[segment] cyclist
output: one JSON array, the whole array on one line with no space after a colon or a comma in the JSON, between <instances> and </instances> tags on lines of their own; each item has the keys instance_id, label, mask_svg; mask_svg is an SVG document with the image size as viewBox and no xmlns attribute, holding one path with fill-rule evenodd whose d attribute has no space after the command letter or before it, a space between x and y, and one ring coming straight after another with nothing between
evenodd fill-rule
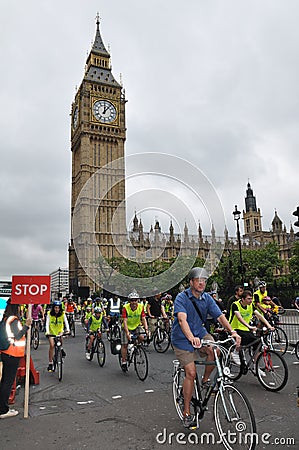
<instances>
[{"instance_id":1,"label":"cyclist","mask_svg":"<svg viewBox=\"0 0 299 450\"><path fill-rule=\"evenodd\" d=\"M121 310L121 303L120 298L115 295L109 299L108 304L107 311L106 313L109 320L108 327L110 333L112 327L116 322L119 319Z\"/></svg>"},{"instance_id":2,"label":"cyclist","mask_svg":"<svg viewBox=\"0 0 299 450\"><path fill-rule=\"evenodd\" d=\"M62 335L65 329L68 334L70 332L69 327L68 321L65 314L62 309L62 305L61 301L53 301L51 308L47 315L46 324L46 333L45 333L48 338L49 342L49 364L47 368L48 372L52 372L53 368L54 339L54 336ZM66 356L66 354L62 348L62 356Z\"/></svg>"},{"instance_id":3,"label":"cyclist","mask_svg":"<svg viewBox=\"0 0 299 450\"><path fill-rule=\"evenodd\" d=\"M123 306L122 313L122 317L123 321L121 333L121 350L122 364L121 364L123 372L127 371L127 351L128 343L131 338L131 333L138 334L138 341L142 342L144 338L141 334L145 332L148 337L148 328L145 316L143 305L139 301L139 295L135 292L131 292L128 297L128 302ZM142 322L143 328L141 325Z\"/></svg>"},{"instance_id":4,"label":"cyclist","mask_svg":"<svg viewBox=\"0 0 299 450\"><path fill-rule=\"evenodd\" d=\"M31 313L32 319L33 321L37 321L41 318L44 323L44 312L43 307L39 304L33 304L32 307Z\"/></svg>"},{"instance_id":5,"label":"cyclist","mask_svg":"<svg viewBox=\"0 0 299 450\"><path fill-rule=\"evenodd\" d=\"M194 361L200 357L206 357L207 362L211 363L214 359L213 349L207 345L200 350L201 339L213 340L212 336L209 335L205 327L205 322L208 314L219 322L236 340L237 345L239 345L241 338L231 326L222 312L208 293L204 292L208 275L205 269L198 267L194 267L188 274L190 287L177 295L174 305L174 321L172 329L172 342L176 356L185 371L185 378L183 384L184 407L183 414L183 424L186 428L190 428L194 426L194 419L191 415L190 410L190 403L194 386L194 382L196 375L196 367ZM202 380L202 387L207 388L210 384L209 377L215 367L212 363L206 366Z\"/></svg>"},{"instance_id":6,"label":"cyclist","mask_svg":"<svg viewBox=\"0 0 299 450\"><path fill-rule=\"evenodd\" d=\"M239 336L241 336L241 345L247 345L257 339L253 332L257 331L257 326L249 324L254 316L260 321L269 329L273 331L275 329L255 307L253 304L253 299L251 291L245 290L242 295L241 299L233 303L231 308L230 323L232 327L236 330ZM238 360L233 354L233 359L236 364L240 364L240 360Z\"/></svg>"},{"instance_id":7,"label":"cyclist","mask_svg":"<svg viewBox=\"0 0 299 450\"><path fill-rule=\"evenodd\" d=\"M225 306L226 313L225 314L227 319L229 320L230 314L230 310L232 303L240 299L244 290L243 286L241 285L236 285L234 291L234 295L229 298Z\"/></svg>"},{"instance_id":8,"label":"cyclist","mask_svg":"<svg viewBox=\"0 0 299 450\"><path fill-rule=\"evenodd\" d=\"M73 320L74 320L75 313L77 309L75 302L73 302L71 298L68 298L64 304L65 306L65 312L68 319L72 316Z\"/></svg>"},{"instance_id":9,"label":"cyclist","mask_svg":"<svg viewBox=\"0 0 299 450\"><path fill-rule=\"evenodd\" d=\"M260 281L258 284L258 288L253 294L254 304L260 313L265 314L267 313L268 305L262 300L266 297L269 297L266 289L267 285L265 281Z\"/></svg>"},{"instance_id":10,"label":"cyclist","mask_svg":"<svg viewBox=\"0 0 299 450\"><path fill-rule=\"evenodd\" d=\"M86 305L86 309L84 319L84 325L85 329L87 329L87 325L89 320L92 315L92 308L89 304L87 307Z\"/></svg>"},{"instance_id":11,"label":"cyclist","mask_svg":"<svg viewBox=\"0 0 299 450\"><path fill-rule=\"evenodd\" d=\"M156 292L154 296L155 297L149 298L147 306L148 319L150 335L152 337L155 330L158 319L161 315L164 319L167 319L167 316L165 312L164 307L162 304L161 296L162 296L161 292Z\"/></svg>"},{"instance_id":12,"label":"cyclist","mask_svg":"<svg viewBox=\"0 0 299 450\"><path fill-rule=\"evenodd\" d=\"M94 307L94 312L89 319L87 325L87 332L89 336L89 340L88 345L86 351L86 359L90 360L90 351L92 347L93 342L95 338L95 334L101 327L101 325L103 317L102 309L99 307Z\"/></svg>"},{"instance_id":13,"label":"cyclist","mask_svg":"<svg viewBox=\"0 0 299 450\"><path fill-rule=\"evenodd\" d=\"M172 297L170 294L166 294L161 298L162 304L162 305L167 316L169 317L173 317L173 304Z\"/></svg>"}]
</instances>

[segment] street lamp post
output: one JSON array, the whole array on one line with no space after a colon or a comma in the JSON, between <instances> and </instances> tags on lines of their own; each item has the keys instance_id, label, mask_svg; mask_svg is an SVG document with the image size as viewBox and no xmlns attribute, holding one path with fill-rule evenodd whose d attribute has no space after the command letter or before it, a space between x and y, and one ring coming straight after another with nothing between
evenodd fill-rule
<instances>
[{"instance_id":1,"label":"street lamp post","mask_svg":"<svg viewBox=\"0 0 299 450\"><path fill-rule=\"evenodd\" d=\"M235 205L235 209L232 213L237 224L237 236L239 251L240 265L240 269L242 284L243 287L244 285L244 270L242 256L241 239L240 234L239 221L241 216L241 212L239 211L238 210L237 205Z\"/></svg>"}]
</instances>

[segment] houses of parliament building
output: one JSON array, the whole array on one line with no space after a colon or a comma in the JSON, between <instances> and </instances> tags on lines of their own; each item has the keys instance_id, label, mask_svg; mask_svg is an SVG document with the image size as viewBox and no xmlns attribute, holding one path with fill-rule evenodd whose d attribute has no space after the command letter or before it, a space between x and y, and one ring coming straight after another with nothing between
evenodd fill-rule
<instances>
[{"instance_id":1,"label":"houses of parliament building","mask_svg":"<svg viewBox=\"0 0 299 450\"><path fill-rule=\"evenodd\" d=\"M213 243L222 240L225 252L238 249L237 239L228 236L228 231L224 228L222 237L216 237L213 225L206 236L199 225L196 235L190 234L186 223L182 234L176 234L171 221L167 232L163 232L157 219L149 231L144 231L142 220L135 214L130 231L126 229L125 166L124 162L126 134L126 124L125 111L126 101L124 88L113 76L111 66L110 55L103 42L100 31L99 17L97 17L95 38L86 62L84 77L77 91L72 105L71 118L72 186L71 206L72 234L69 250L69 280L70 292L78 292L78 286L94 292L100 287L93 275L96 268L89 270L89 265L97 266L98 252L108 261L115 257L126 255L130 252L130 258L134 258L134 252L145 252L153 258L158 254L160 259L171 260L179 254L187 256L196 250L198 257L205 259ZM248 181L243 212L244 232L240 241L243 248L255 249L274 241L278 246L280 259L286 262L284 271L287 272L287 264L295 238L292 227L287 231L276 211L272 223L271 231L262 231L262 215L251 186Z\"/></svg>"}]
</instances>

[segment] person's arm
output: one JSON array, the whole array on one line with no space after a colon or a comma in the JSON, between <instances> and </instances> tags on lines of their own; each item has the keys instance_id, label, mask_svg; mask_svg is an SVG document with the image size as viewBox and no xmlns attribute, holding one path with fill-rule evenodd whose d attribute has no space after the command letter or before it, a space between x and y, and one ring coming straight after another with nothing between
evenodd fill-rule
<instances>
[{"instance_id":1,"label":"person's arm","mask_svg":"<svg viewBox=\"0 0 299 450\"><path fill-rule=\"evenodd\" d=\"M69 324L65 313L64 315L64 322L65 328L67 333L70 333Z\"/></svg>"},{"instance_id":2,"label":"person's arm","mask_svg":"<svg viewBox=\"0 0 299 450\"><path fill-rule=\"evenodd\" d=\"M276 328L272 326L265 318L265 317L256 310L255 309L254 314L262 323L264 323L265 326L272 331L276 330L274 329Z\"/></svg>"},{"instance_id":3,"label":"person's arm","mask_svg":"<svg viewBox=\"0 0 299 450\"><path fill-rule=\"evenodd\" d=\"M20 340L27 332L31 324L32 320L32 319L27 318L26 321L25 325L23 326L21 330L19 330L18 325L19 319L16 318L16 319L11 322L11 329L15 340Z\"/></svg>"},{"instance_id":4,"label":"person's arm","mask_svg":"<svg viewBox=\"0 0 299 450\"><path fill-rule=\"evenodd\" d=\"M130 340L130 333L128 329L127 322L128 318L127 320L127 317L123 317L123 324L124 330L126 334L128 340Z\"/></svg>"},{"instance_id":5,"label":"person's arm","mask_svg":"<svg viewBox=\"0 0 299 450\"><path fill-rule=\"evenodd\" d=\"M92 322L92 317L90 317L87 323L86 329L87 333L89 333L91 324Z\"/></svg>"},{"instance_id":6,"label":"person's arm","mask_svg":"<svg viewBox=\"0 0 299 450\"><path fill-rule=\"evenodd\" d=\"M177 315L178 321L182 331L185 336L190 342L194 347L200 347L200 339L199 337L195 337L191 331L191 330L187 321L187 314L183 312L178 312Z\"/></svg>"},{"instance_id":7,"label":"person's arm","mask_svg":"<svg viewBox=\"0 0 299 450\"><path fill-rule=\"evenodd\" d=\"M141 318L142 323L146 333L148 336L148 326L145 315L142 315Z\"/></svg>"},{"instance_id":8,"label":"person's arm","mask_svg":"<svg viewBox=\"0 0 299 450\"><path fill-rule=\"evenodd\" d=\"M147 306L147 311L148 317L152 318L153 316L152 317L150 309L151 307L150 303L148 303Z\"/></svg>"},{"instance_id":9,"label":"person's arm","mask_svg":"<svg viewBox=\"0 0 299 450\"><path fill-rule=\"evenodd\" d=\"M50 329L49 331L50 325L50 317L48 312L46 318L46 323L45 327L46 329L45 334L48 335L50 334Z\"/></svg>"},{"instance_id":10,"label":"person's arm","mask_svg":"<svg viewBox=\"0 0 299 450\"><path fill-rule=\"evenodd\" d=\"M224 314L221 314L217 319L219 322L231 336L235 339L236 343L236 347L239 347L241 343L241 338L237 333L236 331L232 329L231 325L228 321Z\"/></svg>"},{"instance_id":11,"label":"person's arm","mask_svg":"<svg viewBox=\"0 0 299 450\"><path fill-rule=\"evenodd\" d=\"M164 306L161 304L161 313L163 318L167 319L167 315L166 315Z\"/></svg>"}]
</instances>

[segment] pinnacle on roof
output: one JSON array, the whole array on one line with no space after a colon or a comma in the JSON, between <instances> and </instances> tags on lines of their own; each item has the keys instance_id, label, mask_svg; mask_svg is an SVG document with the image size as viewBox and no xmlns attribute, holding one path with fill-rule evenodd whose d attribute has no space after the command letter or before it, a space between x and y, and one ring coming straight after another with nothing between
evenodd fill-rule
<instances>
[{"instance_id":1,"label":"pinnacle on roof","mask_svg":"<svg viewBox=\"0 0 299 450\"><path fill-rule=\"evenodd\" d=\"M96 33L94 42L92 48L92 52L97 54L106 56L110 56L109 52L106 49L103 42L100 32L99 23L100 25L100 20L99 13L97 13L96 20Z\"/></svg>"}]
</instances>

